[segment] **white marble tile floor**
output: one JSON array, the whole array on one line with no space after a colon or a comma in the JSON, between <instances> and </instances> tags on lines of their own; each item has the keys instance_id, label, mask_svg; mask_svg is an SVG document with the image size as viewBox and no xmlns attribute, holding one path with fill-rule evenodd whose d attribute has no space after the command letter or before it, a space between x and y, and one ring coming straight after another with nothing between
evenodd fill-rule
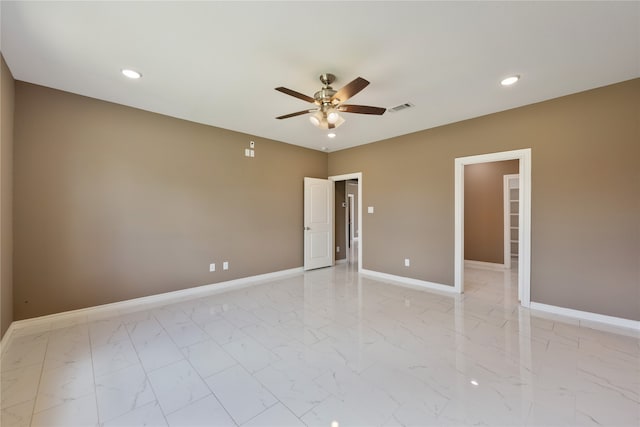
<instances>
[{"instance_id":1,"label":"white marble tile floor","mask_svg":"<svg viewBox=\"0 0 640 427\"><path fill-rule=\"evenodd\" d=\"M71 427L102 426L241 426L252 427L315 426L330 427L335 420L340 427L457 425L560 426L640 426L640 338L636 332L614 328L590 328L573 319L535 313L518 305L515 273L466 268L465 295L448 295L407 288L358 275L347 262L338 266L148 310L60 323L49 331L35 327L15 335L1 359L1 427L60 426Z\"/></svg>"}]
</instances>

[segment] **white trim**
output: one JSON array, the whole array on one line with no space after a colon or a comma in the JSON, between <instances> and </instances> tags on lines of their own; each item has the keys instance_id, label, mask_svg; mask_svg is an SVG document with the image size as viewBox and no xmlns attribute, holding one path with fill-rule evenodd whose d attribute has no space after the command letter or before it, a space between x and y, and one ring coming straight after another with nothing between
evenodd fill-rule
<instances>
[{"instance_id":1,"label":"white trim","mask_svg":"<svg viewBox=\"0 0 640 427\"><path fill-rule=\"evenodd\" d=\"M15 323L17 322L12 322L9 326L7 330L0 341L0 355L2 355L3 351L7 348L8 348L10 344L11 338L15 329Z\"/></svg>"},{"instance_id":2,"label":"white trim","mask_svg":"<svg viewBox=\"0 0 640 427\"><path fill-rule=\"evenodd\" d=\"M338 264L345 264L347 263L347 259L345 257L344 259L340 259L335 261L336 266Z\"/></svg>"},{"instance_id":3,"label":"white trim","mask_svg":"<svg viewBox=\"0 0 640 427\"><path fill-rule=\"evenodd\" d=\"M349 255L350 250L349 243L350 243L349 238L349 205L350 201L348 196L346 182L344 184L345 198L344 202L345 206L344 224L345 224L344 230L345 244L345 256L348 261Z\"/></svg>"},{"instance_id":4,"label":"white trim","mask_svg":"<svg viewBox=\"0 0 640 427\"><path fill-rule=\"evenodd\" d=\"M491 270L503 271L507 269L504 264L486 262L473 260L464 260L465 267L478 268L484 269Z\"/></svg>"},{"instance_id":5,"label":"white trim","mask_svg":"<svg viewBox=\"0 0 640 427\"><path fill-rule=\"evenodd\" d=\"M519 210L520 216L519 227L519 265L518 274L519 298L522 306L528 307L530 303L531 221L531 148L457 158L454 162L455 185L454 202L454 282L456 291L460 293L464 292L464 226L463 222L464 216L464 165L490 162L519 159Z\"/></svg>"},{"instance_id":6,"label":"white trim","mask_svg":"<svg viewBox=\"0 0 640 427\"><path fill-rule=\"evenodd\" d=\"M40 331L45 331L73 324L88 322L90 318L97 318L129 312L147 309L209 295L225 292L232 289L237 289L284 277L303 273L302 267L241 278L228 281L205 285L138 298L112 303L22 320L13 322L3 339L3 349L5 339L10 340L12 335L25 328L36 328Z\"/></svg>"},{"instance_id":7,"label":"white trim","mask_svg":"<svg viewBox=\"0 0 640 427\"><path fill-rule=\"evenodd\" d=\"M640 321L638 321L605 315L589 312L572 309L534 302L530 302L530 309L578 319L581 321L579 326L590 326L587 324L583 324L582 321L602 323L609 325L640 331Z\"/></svg>"},{"instance_id":8,"label":"white trim","mask_svg":"<svg viewBox=\"0 0 640 427\"><path fill-rule=\"evenodd\" d=\"M355 195L347 193L346 186L345 184L345 194L347 198L348 202L347 207L348 210L347 215L347 224L349 218L353 218L353 222L350 227L346 227L347 234L347 238L349 243L353 242L356 238L355 227L355 217L354 219L355 208L354 204ZM350 235L349 233L350 230Z\"/></svg>"},{"instance_id":9,"label":"white trim","mask_svg":"<svg viewBox=\"0 0 640 427\"><path fill-rule=\"evenodd\" d=\"M410 287L449 293L456 293L455 287L432 282L400 276L384 273L363 269L360 274L390 282L397 282L391 284L397 284Z\"/></svg>"},{"instance_id":10,"label":"white trim","mask_svg":"<svg viewBox=\"0 0 640 427\"><path fill-rule=\"evenodd\" d=\"M362 255L363 249L363 231L364 229L362 219L362 208L363 200L362 196L363 190L363 175L361 171L356 173L352 173L332 176L328 177L328 179L335 182L338 181L345 181L354 179L358 180L358 236L359 240L358 251L358 272L362 272L363 259ZM346 187L345 192L346 194Z\"/></svg>"}]
</instances>

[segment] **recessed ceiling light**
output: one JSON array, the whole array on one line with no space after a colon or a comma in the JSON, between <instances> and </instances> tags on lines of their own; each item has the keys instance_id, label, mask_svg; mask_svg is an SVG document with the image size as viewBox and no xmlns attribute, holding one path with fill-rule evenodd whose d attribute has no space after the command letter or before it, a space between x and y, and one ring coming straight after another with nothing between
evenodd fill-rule
<instances>
[{"instance_id":1,"label":"recessed ceiling light","mask_svg":"<svg viewBox=\"0 0 640 427\"><path fill-rule=\"evenodd\" d=\"M517 82L520 78L520 76L518 75L513 75L515 76L510 76L506 78L505 78L501 81L501 85L505 86L509 86L512 85Z\"/></svg>"},{"instance_id":2,"label":"recessed ceiling light","mask_svg":"<svg viewBox=\"0 0 640 427\"><path fill-rule=\"evenodd\" d=\"M335 133L328 133L327 135L328 137L333 139L334 137L335 139L336 135Z\"/></svg>"},{"instance_id":3,"label":"recessed ceiling light","mask_svg":"<svg viewBox=\"0 0 640 427\"><path fill-rule=\"evenodd\" d=\"M122 69L122 71L121 71L123 75L131 79L138 79L142 76L141 73L131 69Z\"/></svg>"},{"instance_id":4,"label":"recessed ceiling light","mask_svg":"<svg viewBox=\"0 0 640 427\"><path fill-rule=\"evenodd\" d=\"M470 382L472 385L477 387L478 385L479 387L479 382L477 380L473 379Z\"/></svg>"}]
</instances>

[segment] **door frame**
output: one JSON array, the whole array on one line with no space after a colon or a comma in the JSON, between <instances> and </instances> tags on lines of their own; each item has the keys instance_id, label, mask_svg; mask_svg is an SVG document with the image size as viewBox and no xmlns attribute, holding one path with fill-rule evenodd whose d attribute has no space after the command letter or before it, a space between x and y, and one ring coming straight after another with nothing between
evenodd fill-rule
<instances>
[{"instance_id":1,"label":"door frame","mask_svg":"<svg viewBox=\"0 0 640 427\"><path fill-rule=\"evenodd\" d=\"M348 244L351 244L355 238L355 232L354 228L355 222L355 211L354 202L355 196L352 194L346 194L348 202L347 203L347 224L350 218L351 220L351 227L347 227L347 233Z\"/></svg>"},{"instance_id":2,"label":"door frame","mask_svg":"<svg viewBox=\"0 0 640 427\"><path fill-rule=\"evenodd\" d=\"M362 260L363 244L363 235L362 208L362 199L363 181L362 172L356 172L347 174L331 176L328 179L335 182L339 181L358 180L358 211L357 215L359 227L358 244L358 264L357 271L361 273L363 264ZM335 223L334 225L334 236L335 234Z\"/></svg>"},{"instance_id":3,"label":"door frame","mask_svg":"<svg viewBox=\"0 0 640 427\"><path fill-rule=\"evenodd\" d=\"M530 279L531 257L531 148L500 152L456 158L454 161L455 179L454 206L454 287L456 292L464 293L464 165L510 160L519 161L519 246L518 293L522 307L530 307Z\"/></svg>"}]
</instances>

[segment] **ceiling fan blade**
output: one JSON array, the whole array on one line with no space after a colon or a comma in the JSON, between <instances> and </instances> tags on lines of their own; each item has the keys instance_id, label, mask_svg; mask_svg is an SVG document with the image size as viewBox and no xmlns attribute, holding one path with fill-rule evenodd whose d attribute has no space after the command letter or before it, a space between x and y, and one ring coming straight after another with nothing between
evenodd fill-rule
<instances>
[{"instance_id":1,"label":"ceiling fan blade","mask_svg":"<svg viewBox=\"0 0 640 427\"><path fill-rule=\"evenodd\" d=\"M358 93L366 87L370 82L360 77L359 77L354 80L339 90L335 95L331 97L331 101L337 99L342 103Z\"/></svg>"},{"instance_id":2,"label":"ceiling fan blade","mask_svg":"<svg viewBox=\"0 0 640 427\"><path fill-rule=\"evenodd\" d=\"M379 115L383 115L387 108L369 106L357 105L339 105L338 110L343 112L364 114Z\"/></svg>"},{"instance_id":3,"label":"ceiling fan blade","mask_svg":"<svg viewBox=\"0 0 640 427\"><path fill-rule=\"evenodd\" d=\"M284 119L301 115L311 112L316 111L315 109L312 109L308 110L304 110L281 116L275 118L278 119Z\"/></svg>"},{"instance_id":4,"label":"ceiling fan blade","mask_svg":"<svg viewBox=\"0 0 640 427\"><path fill-rule=\"evenodd\" d=\"M284 87L276 87L275 90L303 100L312 103L316 102L315 101L315 99L306 95Z\"/></svg>"}]
</instances>

